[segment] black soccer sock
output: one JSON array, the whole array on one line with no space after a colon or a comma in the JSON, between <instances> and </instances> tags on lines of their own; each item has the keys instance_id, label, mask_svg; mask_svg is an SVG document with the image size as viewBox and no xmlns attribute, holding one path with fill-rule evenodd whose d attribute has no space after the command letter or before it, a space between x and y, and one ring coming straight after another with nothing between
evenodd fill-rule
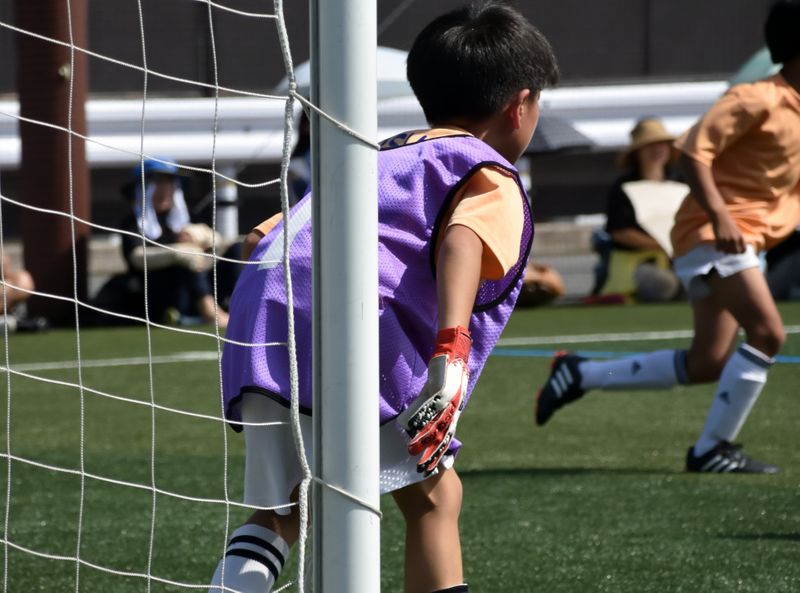
<instances>
[{"instance_id":1,"label":"black soccer sock","mask_svg":"<svg viewBox=\"0 0 800 593\"><path fill-rule=\"evenodd\" d=\"M468 586L467 584L463 584L455 586L446 589L438 590L431 593L469 593Z\"/></svg>"}]
</instances>

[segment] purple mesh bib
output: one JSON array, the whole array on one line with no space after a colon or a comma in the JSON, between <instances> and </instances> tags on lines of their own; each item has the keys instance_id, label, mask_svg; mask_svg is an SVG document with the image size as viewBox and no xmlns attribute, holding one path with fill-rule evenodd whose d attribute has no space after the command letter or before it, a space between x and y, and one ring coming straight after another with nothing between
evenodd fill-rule
<instances>
[{"instance_id":1,"label":"purple mesh bib","mask_svg":"<svg viewBox=\"0 0 800 593\"><path fill-rule=\"evenodd\" d=\"M458 189L481 167L490 165L507 170L514 176L521 191L506 198L523 201L524 223L517 262L502 280L481 283L470 323L473 345L469 360L470 374L467 399L475 384L512 311L518 295L533 236L533 223L524 190L514 167L489 146L470 136L451 136L402 145L405 136L386 143L378 156L379 222L380 392L380 423L391 421L416 397L424 384L437 328L437 300L433 251L444 215ZM284 269L282 262L284 228L282 222L260 241L250 258L262 264L245 266L232 297L227 339L247 345L225 343L223 355L223 395L227 420L240 421L238 405L243 392L260 392L287 403L290 397ZM310 413L311 407L311 203L309 194L292 209L289 222L290 262L294 293L295 328L301 412Z\"/></svg>"}]
</instances>

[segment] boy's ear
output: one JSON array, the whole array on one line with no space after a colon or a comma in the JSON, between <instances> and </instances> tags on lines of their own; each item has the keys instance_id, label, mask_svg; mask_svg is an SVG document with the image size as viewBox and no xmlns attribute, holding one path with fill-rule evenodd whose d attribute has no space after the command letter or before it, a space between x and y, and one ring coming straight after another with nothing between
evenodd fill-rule
<instances>
[{"instance_id":1,"label":"boy's ear","mask_svg":"<svg viewBox=\"0 0 800 593\"><path fill-rule=\"evenodd\" d=\"M512 125L513 129L518 129L522 126L522 121L527 109L531 109L529 103L531 99L531 93L530 89L522 89L510 101L506 109L506 113L509 120Z\"/></svg>"}]
</instances>

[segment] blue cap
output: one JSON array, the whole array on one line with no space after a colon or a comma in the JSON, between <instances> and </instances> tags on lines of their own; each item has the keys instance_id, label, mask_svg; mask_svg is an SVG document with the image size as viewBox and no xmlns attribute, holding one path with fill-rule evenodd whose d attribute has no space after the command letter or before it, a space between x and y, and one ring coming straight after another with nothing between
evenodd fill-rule
<instances>
[{"instance_id":1,"label":"blue cap","mask_svg":"<svg viewBox=\"0 0 800 593\"><path fill-rule=\"evenodd\" d=\"M172 160L166 157L156 157L160 160L150 159L145 159L141 170L143 171L146 177L155 174L163 174L177 176L181 175L179 168ZM133 177L135 178L140 175L140 167L136 166L133 170Z\"/></svg>"}]
</instances>

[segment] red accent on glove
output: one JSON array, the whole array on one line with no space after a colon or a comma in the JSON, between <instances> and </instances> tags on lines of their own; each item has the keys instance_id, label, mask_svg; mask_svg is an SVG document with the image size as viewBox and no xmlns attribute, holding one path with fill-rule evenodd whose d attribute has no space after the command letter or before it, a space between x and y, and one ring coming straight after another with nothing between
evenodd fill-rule
<instances>
[{"instance_id":1,"label":"red accent on glove","mask_svg":"<svg viewBox=\"0 0 800 593\"><path fill-rule=\"evenodd\" d=\"M428 476L436 469L444 456L447 452L454 433L450 429L462 397L459 395L457 402L452 402L447 409L440 413L440 417L426 427L409 443L408 450L411 455L420 455L417 465L417 471Z\"/></svg>"},{"instance_id":2,"label":"red accent on glove","mask_svg":"<svg viewBox=\"0 0 800 593\"><path fill-rule=\"evenodd\" d=\"M437 445L442 442L444 436L449 428L453 418L461 402L462 396L459 394L457 401L441 412L436 419L423 428L410 442L408 448L409 453L413 455L417 455L426 449L433 447L424 457L428 457L434 453Z\"/></svg>"},{"instance_id":3,"label":"red accent on glove","mask_svg":"<svg viewBox=\"0 0 800 593\"><path fill-rule=\"evenodd\" d=\"M448 360L461 359L467 364L472 342L471 334L468 329L462 326L447 328L441 330L437 333L434 352L432 358L439 355L448 354Z\"/></svg>"}]
</instances>

